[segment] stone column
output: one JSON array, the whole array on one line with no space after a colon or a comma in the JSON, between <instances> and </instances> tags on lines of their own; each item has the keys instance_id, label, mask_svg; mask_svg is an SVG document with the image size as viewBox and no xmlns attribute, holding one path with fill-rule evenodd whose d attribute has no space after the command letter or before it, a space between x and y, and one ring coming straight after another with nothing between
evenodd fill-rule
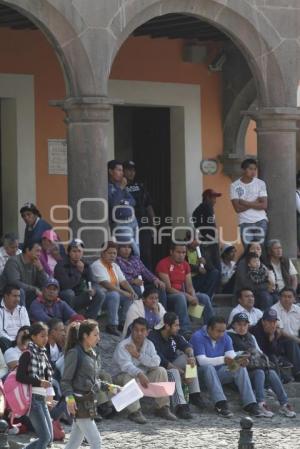
<instances>
[{"instance_id":1,"label":"stone column","mask_svg":"<svg viewBox=\"0 0 300 449\"><path fill-rule=\"evenodd\" d=\"M70 223L73 238L81 238L86 246L86 255L93 255L98 252L101 242L105 239L108 228L107 206L107 131L111 107L105 97L70 97L61 102L52 102L52 105L61 107L66 112L67 136L68 180L68 203L71 212Z\"/></svg>"},{"instance_id":2,"label":"stone column","mask_svg":"<svg viewBox=\"0 0 300 449\"><path fill-rule=\"evenodd\" d=\"M268 195L269 239L277 238L281 240L284 250L284 254L289 257L296 257L297 253L296 208L295 192L296 188L296 183L295 179L296 171L296 144L297 122L300 116L300 111L296 108L265 108L248 112L251 117L256 121L257 126L259 177L267 183Z\"/></svg>"}]
</instances>

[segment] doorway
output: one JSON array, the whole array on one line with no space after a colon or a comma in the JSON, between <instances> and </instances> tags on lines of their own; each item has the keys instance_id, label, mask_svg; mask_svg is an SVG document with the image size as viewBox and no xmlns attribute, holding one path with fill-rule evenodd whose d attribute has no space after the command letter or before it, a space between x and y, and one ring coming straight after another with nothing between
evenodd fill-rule
<instances>
[{"instance_id":1,"label":"doorway","mask_svg":"<svg viewBox=\"0 0 300 449\"><path fill-rule=\"evenodd\" d=\"M137 172L136 180L144 184L145 188L150 194L152 201L158 226L164 226L166 217L171 217L171 171L170 130L170 108L164 107L122 106L114 106L114 134L115 158L120 161L131 160L135 161ZM165 238L160 245L155 245L152 252L152 266L154 267L158 260L168 254L168 242Z\"/></svg>"}]
</instances>

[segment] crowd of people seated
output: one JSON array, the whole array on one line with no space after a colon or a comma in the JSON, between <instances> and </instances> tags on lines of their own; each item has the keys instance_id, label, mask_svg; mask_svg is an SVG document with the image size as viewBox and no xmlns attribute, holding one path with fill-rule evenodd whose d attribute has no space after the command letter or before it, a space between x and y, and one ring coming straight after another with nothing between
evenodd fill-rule
<instances>
[{"instance_id":1,"label":"crowd of people seated","mask_svg":"<svg viewBox=\"0 0 300 449\"><path fill-rule=\"evenodd\" d=\"M203 411L207 405L200 390L205 387L217 414L228 419L232 414L223 386L232 382L237 387L244 411L252 416L271 418L274 413L267 405L266 388L274 391L280 405L279 414L292 419L296 414L290 406L284 384L292 380L300 381L300 308L297 304L297 272L291 260L284 257L280 240L256 240L252 225L258 226L261 233L267 230L267 195L265 185L255 177L256 163L250 160L242 165L243 175L231 188L233 207L239 215L244 251L236 262L237 249L232 245L209 245L210 233L202 236L200 230L194 239L189 232L181 242L171 242L169 252L156 263L155 270L150 265L151 250L144 251L135 239L134 231L142 222L142 211L153 218L151 200L144 187L135 181L135 164L130 160L124 165L130 173L130 183L124 178L122 164L116 160L108 162L110 227L117 232L114 238L100 245L98 259L90 262L85 256L85 243L79 239L71 240L66 248L60 243L59 236L43 218L34 203L27 203L19 210L26 225L22 246L17 236L11 233L4 235L0 255L0 288L2 297L0 309L0 377L4 385L11 372L15 372L17 382L31 386L32 399L30 408L22 423L23 428L34 430L38 439L28 444L27 449L46 449L53 439L53 423L73 422L67 449L76 449L86 437L92 449L100 449L101 440L96 424L99 419L114 417L116 413L110 400L119 388L134 378L144 389L152 382L175 382L174 395L156 398L155 415L170 421L193 418L193 410ZM209 189L203 193L203 202L195 209L196 226L204 222L212 224L210 231L215 229L214 208L219 193ZM101 364L101 338L98 319L103 314L106 318L104 331L111 335L117 346L111 348L112 358L108 371L103 370ZM234 295L235 303L228 318L215 315L214 296L221 292ZM128 419L140 425L147 422L138 399L127 407ZM119 230L117 224L122 219L129 221L130 241L124 224ZM187 376L187 365L196 369L196 377ZM197 308L201 321L191 317ZM251 237L247 244L245 230ZM119 216L112 212L117 205ZM2 414L7 417L10 410L4 410ZM137 218L132 216L136 207ZM144 241L149 243L149 234Z\"/></svg>"}]
</instances>

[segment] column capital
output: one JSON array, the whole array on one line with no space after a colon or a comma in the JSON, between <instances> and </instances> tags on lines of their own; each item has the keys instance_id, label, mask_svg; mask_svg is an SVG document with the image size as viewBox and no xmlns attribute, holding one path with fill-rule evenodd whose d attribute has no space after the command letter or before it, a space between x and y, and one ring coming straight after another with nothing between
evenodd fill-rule
<instances>
[{"instance_id":1,"label":"column capital","mask_svg":"<svg viewBox=\"0 0 300 449\"><path fill-rule=\"evenodd\" d=\"M242 112L243 115L248 116L252 119L256 121L257 125L256 132L294 132L298 131L298 122L300 122L300 108L294 107L266 107L264 108L259 108L251 109Z\"/></svg>"},{"instance_id":2,"label":"column capital","mask_svg":"<svg viewBox=\"0 0 300 449\"><path fill-rule=\"evenodd\" d=\"M91 123L100 122L102 123L109 122L111 118L111 105L118 102L103 96L82 96L80 97L67 97L61 100L50 100L48 105L61 108L66 114L65 122L68 124L73 123Z\"/></svg>"}]
</instances>

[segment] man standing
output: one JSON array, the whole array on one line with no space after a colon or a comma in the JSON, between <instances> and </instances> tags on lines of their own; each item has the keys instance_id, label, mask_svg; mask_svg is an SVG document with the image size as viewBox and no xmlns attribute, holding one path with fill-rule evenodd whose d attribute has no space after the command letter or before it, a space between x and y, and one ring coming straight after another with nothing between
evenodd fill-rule
<instances>
[{"instance_id":1,"label":"man standing","mask_svg":"<svg viewBox=\"0 0 300 449\"><path fill-rule=\"evenodd\" d=\"M247 359L241 360L239 369L233 369L234 359L236 355L233 349L232 340L226 332L226 323L224 318L220 317L213 317L206 326L193 334L190 343L193 347L195 356L200 367L199 374L202 378L214 403L217 414L223 417L229 418L233 416L228 407L227 399L221 385L234 382L240 393L244 409L249 414L257 417L261 416L256 399L251 386L251 382L246 368L247 364Z\"/></svg>"},{"instance_id":2,"label":"man standing","mask_svg":"<svg viewBox=\"0 0 300 449\"><path fill-rule=\"evenodd\" d=\"M185 338L178 333L180 328L178 318L174 312L167 312L163 318L163 327L158 330L154 330L149 334L149 338L153 343L161 361L160 365L172 373L176 384L176 392L174 396L177 398L176 410L176 414L179 418L186 419L191 419L192 417L182 389L182 382L188 386L189 394L189 402L201 409L203 408L203 401L200 395L200 390L198 376L194 378L186 378L185 374L187 365L194 367L196 363L192 346L187 342Z\"/></svg>"},{"instance_id":3,"label":"man standing","mask_svg":"<svg viewBox=\"0 0 300 449\"><path fill-rule=\"evenodd\" d=\"M167 303L166 307L167 311L174 311L179 318L181 329L186 336L191 333L191 325L188 313L188 305L194 306L200 304L204 305L203 317L205 325L214 313L210 298L206 294L195 292L192 282L191 275L191 270L188 263L185 259L187 250L185 244L181 244L171 243L170 255L160 260L156 267L156 272L159 278L165 283L167 296Z\"/></svg>"},{"instance_id":4,"label":"man standing","mask_svg":"<svg viewBox=\"0 0 300 449\"><path fill-rule=\"evenodd\" d=\"M244 313L248 316L250 326L255 326L262 317L263 313L260 309L254 307L255 298L252 290L246 289L240 289L237 294L237 298L239 303L231 312L228 321L228 325L230 325L232 321L234 316L239 313Z\"/></svg>"},{"instance_id":5,"label":"man standing","mask_svg":"<svg viewBox=\"0 0 300 449\"><path fill-rule=\"evenodd\" d=\"M139 236L141 256L143 262L151 271L152 265L152 238L151 231L148 229L142 230L144 224L146 227L153 226L153 219L155 215L153 208L151 197L145 188L144 184L135 180L136 176L136 166L134 161L128 160L123 163L124 175L127 180L127 185L126 190L131 194L135 201L135 214L140 230Z\"/></svg>"},{"instance_id":6,"label":"man standing","mask_svg":"<svg viewBox=\"0 0 300 449\"><path fill-rule=\"evenodd\" d=\"M231 184L230 191L230 196L234 210L238 213L240 230L242 243L245 247L254 240L258 241L262 244L264 244L266 238L268 226L268 221L266 211L268 206L267 195L267 191L265 182L257 178L257 163L255 159L249 158L243 161L241 165L242 172L242 177Z\"/></svg>"},{"instance_id":7,"label":"man standing","mask_svg":"<svg viewBox=\"0 0 300 449\"><path fill-rule=\"evenodd\" d=\"M222 196L222 194L217 192L212 189L206 189L202 195L202 202L194 211L192 215L194 223L194 227L198 230L198 239L201 243L202 256L206 259L206 263L213 268L218 270L221 274L221 267L219 245L219 238L216 224L214 208L217 198Z\"/></svg>"},{"instance_id":8,"label":"man standing","mask_svg":"<svg viewBox=\"0 0 300 449\"><path fill-rule=\"evenodd\" d=\"M108 195L109 217L111 230L114 234L115 237L118 242L127 243L131 244L135 254L140 255L139 249L137 231L138 233L138 226L134 210L136 203L133 197L127 190L127 180L124 176L122 163L116 160L112 160L108 162L108 176L109 180L108 187Z\"/></svg>"},{"instance_id":9,"label":"man standing","mask_svg":"<svg viewBox=\"0 0 300 449\"><path fill-rule=\"evenodd\" d=\"M165 368L160 366L160 358L157 354L153 343L147 339L148 331L148 325L146 320L142 318L138 318L133 321L132 325L131 336L120 342L114 351L112 362L112 374L114 382L120 385L124 385L134 378L146 389L150 382L168 382L168 377ZM172 421L178 419L170 411L170 402L169 397L161 397L156 399L157 408L155 413L160 417ZM133 421L139 424L143 424L147 422L146 418L142 413L139 401L136 401L127 407L129 414L128 418Z\"/></svg>"}]
</instances>

